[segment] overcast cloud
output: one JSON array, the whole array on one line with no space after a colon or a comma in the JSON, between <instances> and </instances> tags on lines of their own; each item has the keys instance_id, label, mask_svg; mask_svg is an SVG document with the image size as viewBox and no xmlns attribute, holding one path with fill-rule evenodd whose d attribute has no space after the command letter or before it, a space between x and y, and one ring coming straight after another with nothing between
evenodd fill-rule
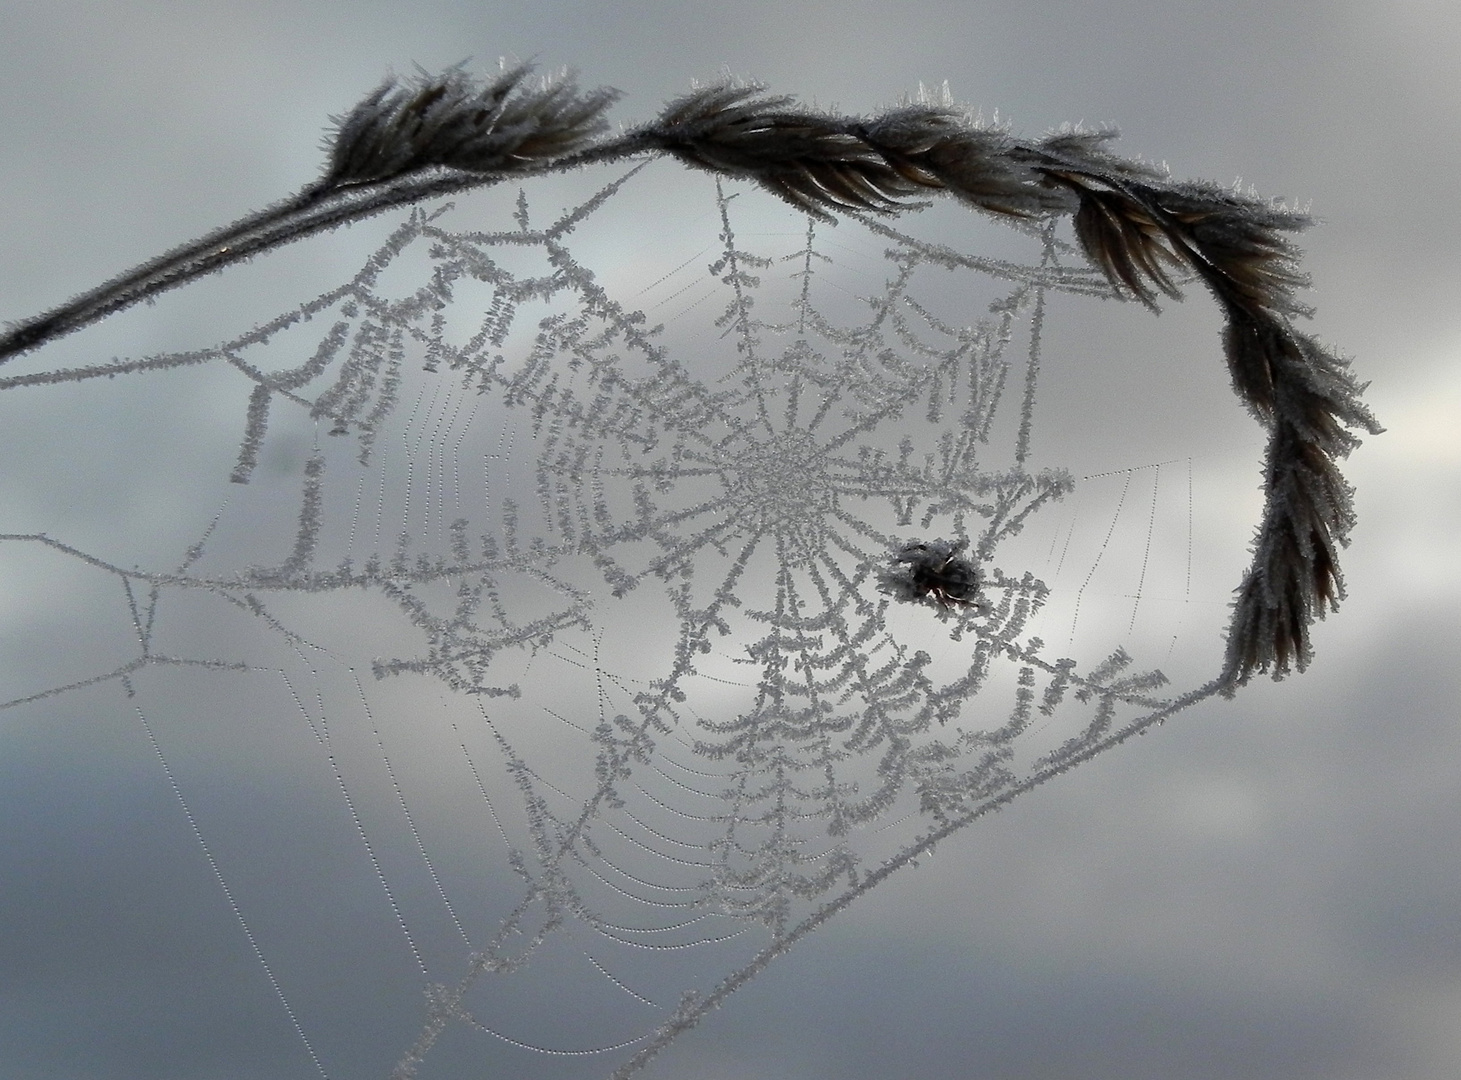
<instances>
[{"instance_id":1,"label":"overcast cloud","mask_svg":"<svg viewBox=\"0 0 1461 1080\"><path fill-rule=\"evenodd\" d=\"M1366 440L1347 465L1361 519L1345 564L1350 599L1316 631L1316 662L1307 674L1202 704L969 828L812 935L666 1052L644 1075L722 1080L863 1080L928 1077L1246 1080L1447 1080L1461 1073L1461 562L1461 323L1461 218L1451 205L1461 168L1460 7L1437 0L1239 3L847 0L739 3L231 2L0 0L0 320L20 319L299 187L319 170L321 130L389 72L524 57L625 91L613 119L634 124L692 84L729 71L826 107L862 113L947 79L955 97L1031 136L1067 121L1120 126L1120 152L1168 163L1176 176L1242 183L1311 208L1322 223L1303 236L1318 335L1352 357L1386 433ZM17 1078L304 1077L316 1075L206 865L126 698L107 685L0 716L0 1074ZM209 699L216 731L241 734L224 768L204 761L224 743L170 719L176 770L195 769L208 838L235 878L260 883L241 903L282 970L331 1077L384 1075L419 1026L420 985L395 978L397 956L365 952L346 976L322 959L380 895L338 800L298 731L255 732L241 703ZM160 386L61 387L0 399L0 532L44 532L129 565L180 551L197 536L195 494L233 466L239 394L205 372ZM1054 343L1091 361L1045 375L1046 454L1080 474L1194 458L1196 545L1242 546L1256 520L1260 433L1229 393L1210 305L1198 294L1147 332L1142 313ZM0 564L0 700L124 663L130 642L109 581L12 548ZM205 343L227 275L57 346L48 366ZM378 235L366 228L238 270L261 317L354 271ZM487 918L507 892L462 838L444 873L480 874L472 909ZM571 1076L561 1059L487 1059L487 1074ZM250 854L250 835L269 828L300 838L292 849ZM1220 600L1244 561L1241 549L1202 583ZM245 498L267 508L277 450ZM120 491L115 463L150 482Z\"/></svg>"}]
</instances>

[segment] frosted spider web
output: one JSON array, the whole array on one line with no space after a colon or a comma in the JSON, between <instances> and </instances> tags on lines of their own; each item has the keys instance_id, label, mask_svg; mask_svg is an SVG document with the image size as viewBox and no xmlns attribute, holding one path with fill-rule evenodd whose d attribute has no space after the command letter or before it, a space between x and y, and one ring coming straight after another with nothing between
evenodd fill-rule
<instances>
[{"instance_id":1,"label":"frosted spider web","mask_svg":"<svg viewBox=\"0 0 1461 1080\"><path fill-rule=\"evenodd\" d=\"M1191 462L1142 462L1089 480L1082 504L1072 472L1039 466L1042 336L1063 305L1115 295L1054 225L991 226L952 206L882 221L815 222L751 188L655 164L608 167L415 211L382 234L362 269L332 291L214 346L98 365L57 366L44 355L4 383L10 395L51 393L102 416L122 387L147 383L158 416L171 411L199 464L179 525L138 543L114 536L7 532L0 550L108 646L85 650L87 671L61 649L11 675L10 710L34 710L61 700L136 729L253 956L257 997L273 1001L280 1038L298 1046L298 1075L629 1076L809 932L945 838L1021 793L1214 692L1226 604L1192 597ZM891 553L913 539L959 541L981 575L977 603L946 606L887 588ZM257 799L230 802L208 777L249 776Z\"/></svg>"}]
</instances>

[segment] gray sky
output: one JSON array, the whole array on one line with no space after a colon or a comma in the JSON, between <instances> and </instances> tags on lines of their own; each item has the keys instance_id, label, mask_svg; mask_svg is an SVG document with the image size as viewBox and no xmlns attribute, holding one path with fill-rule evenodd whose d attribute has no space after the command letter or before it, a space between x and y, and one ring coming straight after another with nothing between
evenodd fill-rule
<instances>
[{"instance_id":1,"label":"gray sky","mask_svg":"<svg viewBox=\"0 0 1461 1080\"><path fill-rule=\"evenodd\" d=\"M691 84L730 71L825 106L860 113L947 79L955 97L1031 136L1067 121L1120 126L1120 152L1168 163L1176 176L1242 183L1312 208L1322 223L1303 237L1319 336L1352 357L1387 434L1368 440L1347 464L1361 518L1345 563L1350 599L1316 632L1317 658L1309 673L1208 704L1032 793L879 887L778 962L665 1054L645 1075L808 1080L899 1077L1439 1080L1461 1072L1461 861L1457 534L1461 521L1458 218L1448 203L1461 155L1455 67L1461 11L1447 3L921 3L531 4L0 2L0 252L0 319L23 318L173 245L294 191L318 171L321 128L392 70L525 57L625 91L613 119L633 124ZM14 1077L315 1076L206 866L128 703L113 686L0 718L0 1051ZM228 876L262 883L241 904L285 978L332 1076L384 1075L416 1021L420 987L372 955L335 970L322 936L348 947L355 913L379 901L368 865L334 845L354 842L329 779L298 764L306 748L252 725L245 704L212 701L217 729L240 733L228 769L203 764L218 742L160 714L178 774L210 778L195 798ZM215 386L203 375L158 391L108 383L105 397L45 391L1 401L0 532L43 531L129 564L198 531L174 518L236 453L237 395L213 409ZM1205 296L1157 320L1167 339L1125 338L1125 321L1090 332L1091 363L1048 375L1047 399L1055 446L1077 473L1196 457L1198 538L1246 539L1256 512L1258 432L1229 393ZM126 628L102 603L108 586L11 553L0 581L0 678L27 692L125 660ZM55 366L205 342L223 279L56 347ZM350 271L376 234L363 230L239 270L262 316L303 282ZM260 854L248 841L254 828L298 833L298 846ZM187 401L199 405L184 424L138 424ZM500 890L487 868L473 903L491 913ZM441 860L472 873L471 837ZM154 481L121 491L109 462ZM239 505L268 509L266 473Z\"/></svg>"}]
</instances>

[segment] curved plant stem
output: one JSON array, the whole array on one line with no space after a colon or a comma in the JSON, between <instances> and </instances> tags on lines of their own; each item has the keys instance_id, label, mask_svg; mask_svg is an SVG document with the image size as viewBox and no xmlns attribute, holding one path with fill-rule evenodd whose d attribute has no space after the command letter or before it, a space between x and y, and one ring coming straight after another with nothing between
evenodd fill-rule
<instances>
[{"instance_id":1,"label":"curved plant stem","mask_svg":"<svg viewBox=\"0 0 1461 1080\"><path fill-rule=\"evenodd\" d=\"M1354 523L1353 494L1336 463L1360 442L1354 431L1381 432L1345 359L1294 327L1294 319L1311 313L1293 294L1307 283L1286 234L1308 227L1308 217L1278 204L1207 184L1174 181L1159 169L1108 152L1115 131L1065 131L1031 142L974 123L949 101L907 104L873 117L842 117L802 109L791 98L766 96L759 86L727 82L698 89L671 103L652 124L595 143L607 126L602 115L618 93L604 88L582 94L567 74L529 87L526 67L516 67L481 85L456 68L404 84L389 80L338 121L326 176L293 197L157 258L49 312L14 325L0 339L0 364L153 296L283 244L404 204L475 188L642 154L668 155L695 169L751 180L813 217L900 213L930 194L947 194L983 212L1034 222L1070 214L1081 249L1119 295L1155 307L1158 292L1180 298L1177 282L1195 277L1207 287L1227 318L1223 345L1236 394L1270 434L1265 473L1266 504L1249 571L1237 591L1222 678L1228 693L1262 671L1304 670L1312 655L1310 627L1344 596L1338 556Z\"/></svg>"}]
</instances>

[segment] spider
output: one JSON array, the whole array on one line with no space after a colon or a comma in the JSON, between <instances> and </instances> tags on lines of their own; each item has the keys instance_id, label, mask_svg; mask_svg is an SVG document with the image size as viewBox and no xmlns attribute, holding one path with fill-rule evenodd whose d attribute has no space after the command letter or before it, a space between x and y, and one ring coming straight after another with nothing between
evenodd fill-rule
<instances>
[{"instance_id":1,"label":"spider","mask_svg":"<svg viewBox=\"0 0 1461 1080\"><path fill-rule=\"evenodd\" d=\"M900 546L891 557L893 565L908 564L909 570L895 569L884 574L884 584L904 599L919 600L930 597L941 607L977 606L979 575L974 563L959 554L966 546L965 541L935 541L911 541Z\"/></svg>"}]
</instances>

